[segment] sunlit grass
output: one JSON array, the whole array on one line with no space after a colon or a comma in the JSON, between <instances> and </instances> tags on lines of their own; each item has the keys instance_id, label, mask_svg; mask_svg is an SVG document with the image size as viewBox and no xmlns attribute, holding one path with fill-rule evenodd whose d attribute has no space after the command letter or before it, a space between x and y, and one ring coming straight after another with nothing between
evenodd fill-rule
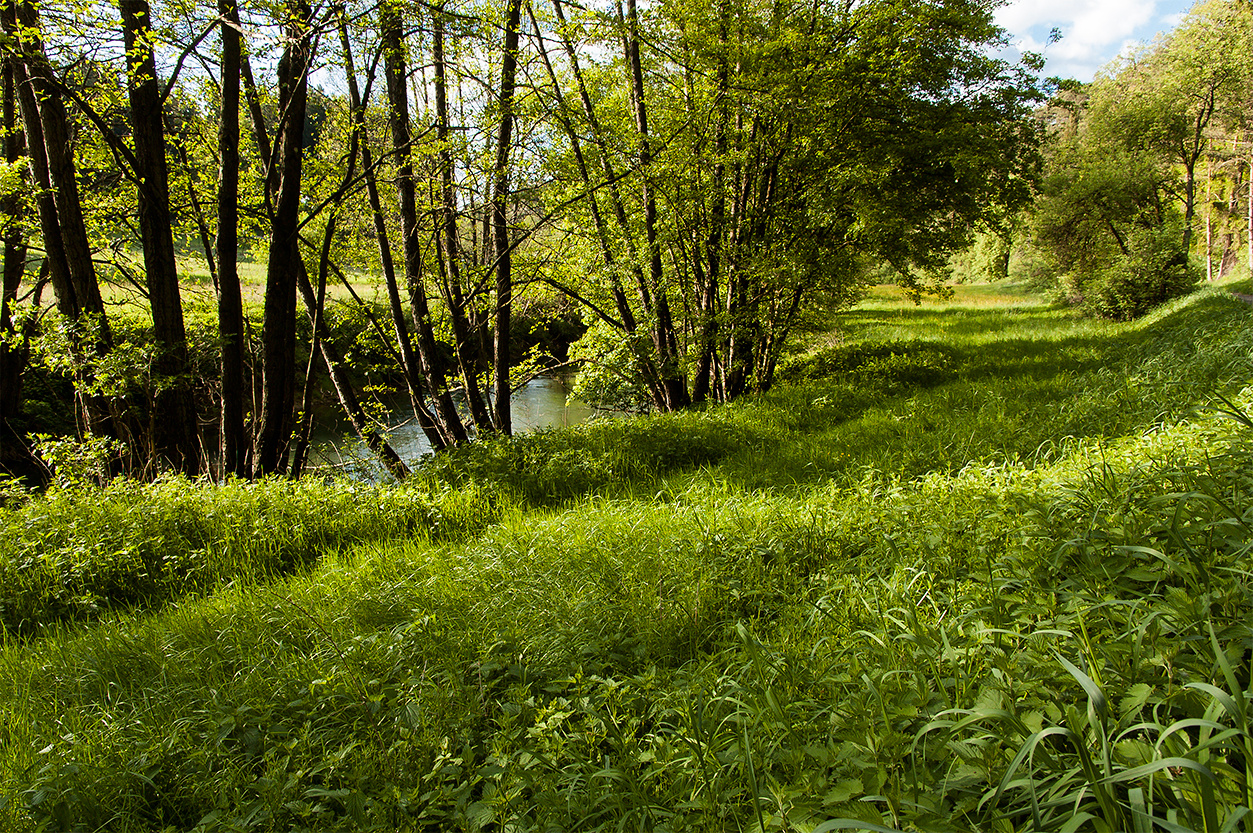
<instances>
[{"instance_id":1,"label":"sunlit grass","mask_svg":"<svg viewBox=\"0 0 1253 833\"><path fill-rule=\"evenodd\" d=\"M914 308L931 310L962 309L997 307L1036 307L1049 305L1047 299L1027 285L1005 281L996 283L956 283L946 287L953 293L948 299L925 295L917 305L900 286L892 284L879 284L868 287L863 298L857 305L857 309L895 309Z\"/></svg>"},{"instance_id":2,"label":"sunlit grass","mask_svg":"<svg viewBox=\"0 0 1253 833\"><path fill-rule=\"evenodd\" d=\"M1136 325L1088 321L1042 304L859 308L840 315L845 341L793 367L794 383L732 408L596 425L475 446L435 462L408 488L281 485L196 490L180 482L130 494L37 499L3 517L28 545L9 560L10 572L54 563L50 589L105 563L124 581L127 568L212 551L217 578L133 607L103 607L98 623L53 625L0 646L1 829L35 829L701 831L883 829L942 831L1241 830L1249 803L1253 689L1248 682L1253 560L1253 329L1249 309L1218 287L1176 302ZM292 545L302 553L291 569L271 569L254 550ZM6 611L17 583L0 584Z\"/></svg>"},{"instance_id":3,"label":"sunlit grass","mask_svg":"<svg viewBox=\"0 0 1253 833\"><path fill-rule=\"evenodd\" d=\"M178 257L178 272L184 303L213 303L216 296L211 272L203 255L183 254ZM381 277L361 272L348 272L351 290L336 278L327 282L327 297L333 302L355 302L354 295L372 304L386 299ZM135 286L114 270L106 270L111 278L102 282L101 290L106 304L132 314L147 315L148 305L141 288ZM244 304L259 311L263 308L267 267L264 261L244 259L237 262L237 267ZM141 282L143 269L140 255L136 254L129 259L129 273Z\"/></svg>"}]
</instances>

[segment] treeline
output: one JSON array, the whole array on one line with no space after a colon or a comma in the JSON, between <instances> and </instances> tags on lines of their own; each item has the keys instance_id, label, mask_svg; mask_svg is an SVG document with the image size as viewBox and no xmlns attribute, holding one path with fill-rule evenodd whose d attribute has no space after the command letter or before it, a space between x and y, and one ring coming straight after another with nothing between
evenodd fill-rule
<instances>
[{"instance_id":1,"label":"treeline","mask_svg":"<svg viewBox=\"0 0 1253 833\"><path fill-rule=\"evenodd\" d=\"M3 4L4 239L0 412L4 466L15 473L32 469L22 383L36 365L72 382L75 435L111 450L110 470L145 477L167 469L226 478L301 472L319 388L330 390L359 434L399 478L407 472L364 406L348 345L330 336L328 297L368 276L376 302L365 311L433 449L509 431L515 308L526 296L552 292L578 303L591 329L579 352L599 393L665 411L769 388L784 343L808 313L848 301L866 268L888 263L903 283L918 291L979 226L1007 216L1029 198L1037 167L1037 56L1012 65L990 50L1002 37L986 0L827 2L594 4L499 2L148 2L54 6L11 0ZM180 247L203 256L213 284L212 373L198 373L189 339ZM127 310L151 316L142 339L118 338ZM265 277L255 291L240 270L254 261Z\"/></svg>"},{"instance_id":2,"label":"treeline","mask_svg":"<svg viewBox=\"0 0 1253 833\"><path fill-rule=\"evenodd\" d=\"M1092 84L1063 83L1040 116L1048 132L1046 169L1035 204L1004 229L1000 238L987 238L972 258L981 272L1004 275L1010 268L1011 247L1022 253L1017 266L1025 276L1101 316L1130 319L1206 280L1216 280L1253 267L1253 194L1250 190L1253 138L1253 6L1242 0L1212 0L1198 4L1169 36L1111 63Z\"/></svg>"}]
</instances>

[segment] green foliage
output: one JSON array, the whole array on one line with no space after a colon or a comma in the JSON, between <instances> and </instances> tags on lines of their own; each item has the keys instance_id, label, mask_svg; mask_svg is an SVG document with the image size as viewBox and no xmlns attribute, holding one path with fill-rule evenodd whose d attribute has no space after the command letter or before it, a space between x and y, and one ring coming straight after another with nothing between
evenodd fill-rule
<instances>
[{"instance_id":1,"label":"green foliage","mask_svg":"<svg viewBox=\"0 0 1253 833\"><path fill-rule=\"evenodd\" d=\"M957 279L962 282L975 281L997 281L1009 278L1009 266L1011 254L1011 235L1007 232L987 230L977 233L969 246L955 255L951 261L951 266Z\"/></svg>"},{"instance_id":2,"label":"green foliage","mask_svg":"<svg viewBox=\"0 0 1253 833\"><path fill-rule=\"evenodd\" d=\"M56 437L46 434L31 434L36 455L52 473L58 488L79 488L91 485L101 485L109 479L111 471L126 451L124 444L111 438L91 436L81 440L71 437Z\"/></svg>"},{"instance_id":3,"label":"green foliage","mask_svg":"<svg viewBox=\"0 0 1253 833\"><path fill-rule=\"evenodd\" d=\"M1166 193L1172 186L1168 171L1144 154L1095 144L1058 155L1058 168L1048 180L1034 220L1035 241L1047 255L1060 279L1061 292L1070 302L1083 305L1094 313L1120 319L1131 319L1194 286L1196 279L1183 248L1183 224L1179 216L1166 206Z\"/></svg>"},{"instance_id":4,"label":"green foliage","mask_svg":"<svg viewBox=\"0 0 1253 833\"><path fill-rule=\"evenodd\" d=\"M1085 306L1100 315L1121 320L1129 320L1145 314L1155 307L1194 288L1200 279L1199 271L1190 265L1186 255L1179 246L1180 233L1174 223L1162 226L1132 229L1126 241L1127 254L1115 260L1108 268L1097 273L1075 289L1083 295Z\"/></svg>"},{"instance_id":5,"label":"green foliage","mask_svg":"<svg viewBox=\"0 0 1253 833\"><path fill-rule=\"evenodd\" d=\"M488 493L472 486L459 490L385 489L346 482L234 482L209 489L176 477L146 484L119 478L100 488L87 488L86 474L99 476L97 456L85 454L82 444L48 441L41 446L67 486L28 500L0 516L0 626L7 635L37 635L59 622L92 620L113 609L153 609L194 592L205 592L226 583L263 581L312 567L326 552L365 540L401 535L457 538L491 522L500 509Z\"/></svg>"},{"instance_id":6,"label":"green foliage","mask_svg":"<svg viewBox=\"0 0 1253 833\"><path fill-rule=\"evenodd\" d=\"M579 371L571 390L572 396L605 410L638 413L646 411L651 403L648 392L637 371L637 364L628 335L602 322L597 321L570 347L570 360L579 364Z\"/></svg>"},{"instance_id":7,"label":"green foliage","mask_svg":"<svg viewBox=\"0 0 1253 833\"><path fill-rule=\"evenodd\" d=\"M1188 259L1201 256L1211 263L1210 239L1221 241L1219 274L1231 269L1246 231L1235 201L1212 196L1231 191L1243 171L1237 148L1246 130L1248 93L1253 76L1248 58L1249 10L1247 4L1223 0L1199 4L1171 35L1116 66L1083 91L1067 90L1043 116L1056 129L1049 167L1033 222L1033 241L1049 261L1062 294L1096 314L1119 319L1135 317L1194 286L1199 275ZM1197 251L1203 217L1206 246Z\"/></svg>"},{"instance_id":8,"label":"green foliage","mask_svg":"<svg viewBox=\"0 0 1253 833\"><path fill-rule=\"evenodd\" d=\"M625 420L459 449L456 464L427 470L423 489L278 482L196 489L184 481L59 492L4 511L4 540L29 535L27 553L93 554L90 542L117 534L99 553L134 539L136 552L244 551L262 540L305 565L261 570L241 556L224 582L81 627L48 628L0 647L0 776L10 788L0 824L15 831L84 829L240 831L315 830L1010 831L1243 830L1249 806L1253 543L1253 331L1246 306L1207 289L1132 323L1087 320L1039 305L869 308L840 316L846 344L792 365L799 382L737 407L672 417ZM479 484L453 490L433 483L460 476Z\"/></svg>"}]
</instances>

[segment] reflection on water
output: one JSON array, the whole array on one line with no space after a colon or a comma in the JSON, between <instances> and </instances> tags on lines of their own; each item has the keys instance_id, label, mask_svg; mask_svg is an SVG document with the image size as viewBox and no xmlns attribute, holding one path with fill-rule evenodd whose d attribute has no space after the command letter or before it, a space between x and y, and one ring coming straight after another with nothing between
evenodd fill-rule
<instances>
[{"instance_id":1,"label":"reflection on water","mask_svg":"<svg viewBox=\"0 0 1253 833\"><path fill-rule=\"evenodd\" d=\"M513 432L519 433L542 428L566 427L587 420L595 410L578 400L568 399L569 384L560 377L544 376L534 378L514 393L511 402ZM372 479L381 473L381 466L344 423L317 427L314 433L314 445L310 461L312 465L341 467ZM396 396L386 403L391 409L388 422L391 444L403 461L411 465L431 451L429 443L417 424L407 396Z\"/></svg>"}]
</instances>

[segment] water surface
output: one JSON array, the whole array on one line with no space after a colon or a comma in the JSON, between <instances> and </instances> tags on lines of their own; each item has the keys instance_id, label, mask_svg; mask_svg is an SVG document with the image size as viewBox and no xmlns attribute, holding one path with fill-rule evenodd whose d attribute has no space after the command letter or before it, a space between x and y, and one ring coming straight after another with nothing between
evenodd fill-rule
<instances>
[{"instance_id":1,"label":"water surface","mask_svg":"<svg viewBox=\"0 0 1253 833\"><path fill-rule=\"evenodd\" d=\"M567 427L589 419L596 411L585 403L569 398L569 383L573 379L554 375L536 377L514 393L511 401L512 423L514 434L538 429ZM311 464L347 469L372 479L381 473L381 467L374 456L351 431L343 421L315 428ZM402 460L411 467L432 448L417 423L407 395L396 395L383 402L389 409L387 422L390 442Z\"/></svg>"}]
</instances>

